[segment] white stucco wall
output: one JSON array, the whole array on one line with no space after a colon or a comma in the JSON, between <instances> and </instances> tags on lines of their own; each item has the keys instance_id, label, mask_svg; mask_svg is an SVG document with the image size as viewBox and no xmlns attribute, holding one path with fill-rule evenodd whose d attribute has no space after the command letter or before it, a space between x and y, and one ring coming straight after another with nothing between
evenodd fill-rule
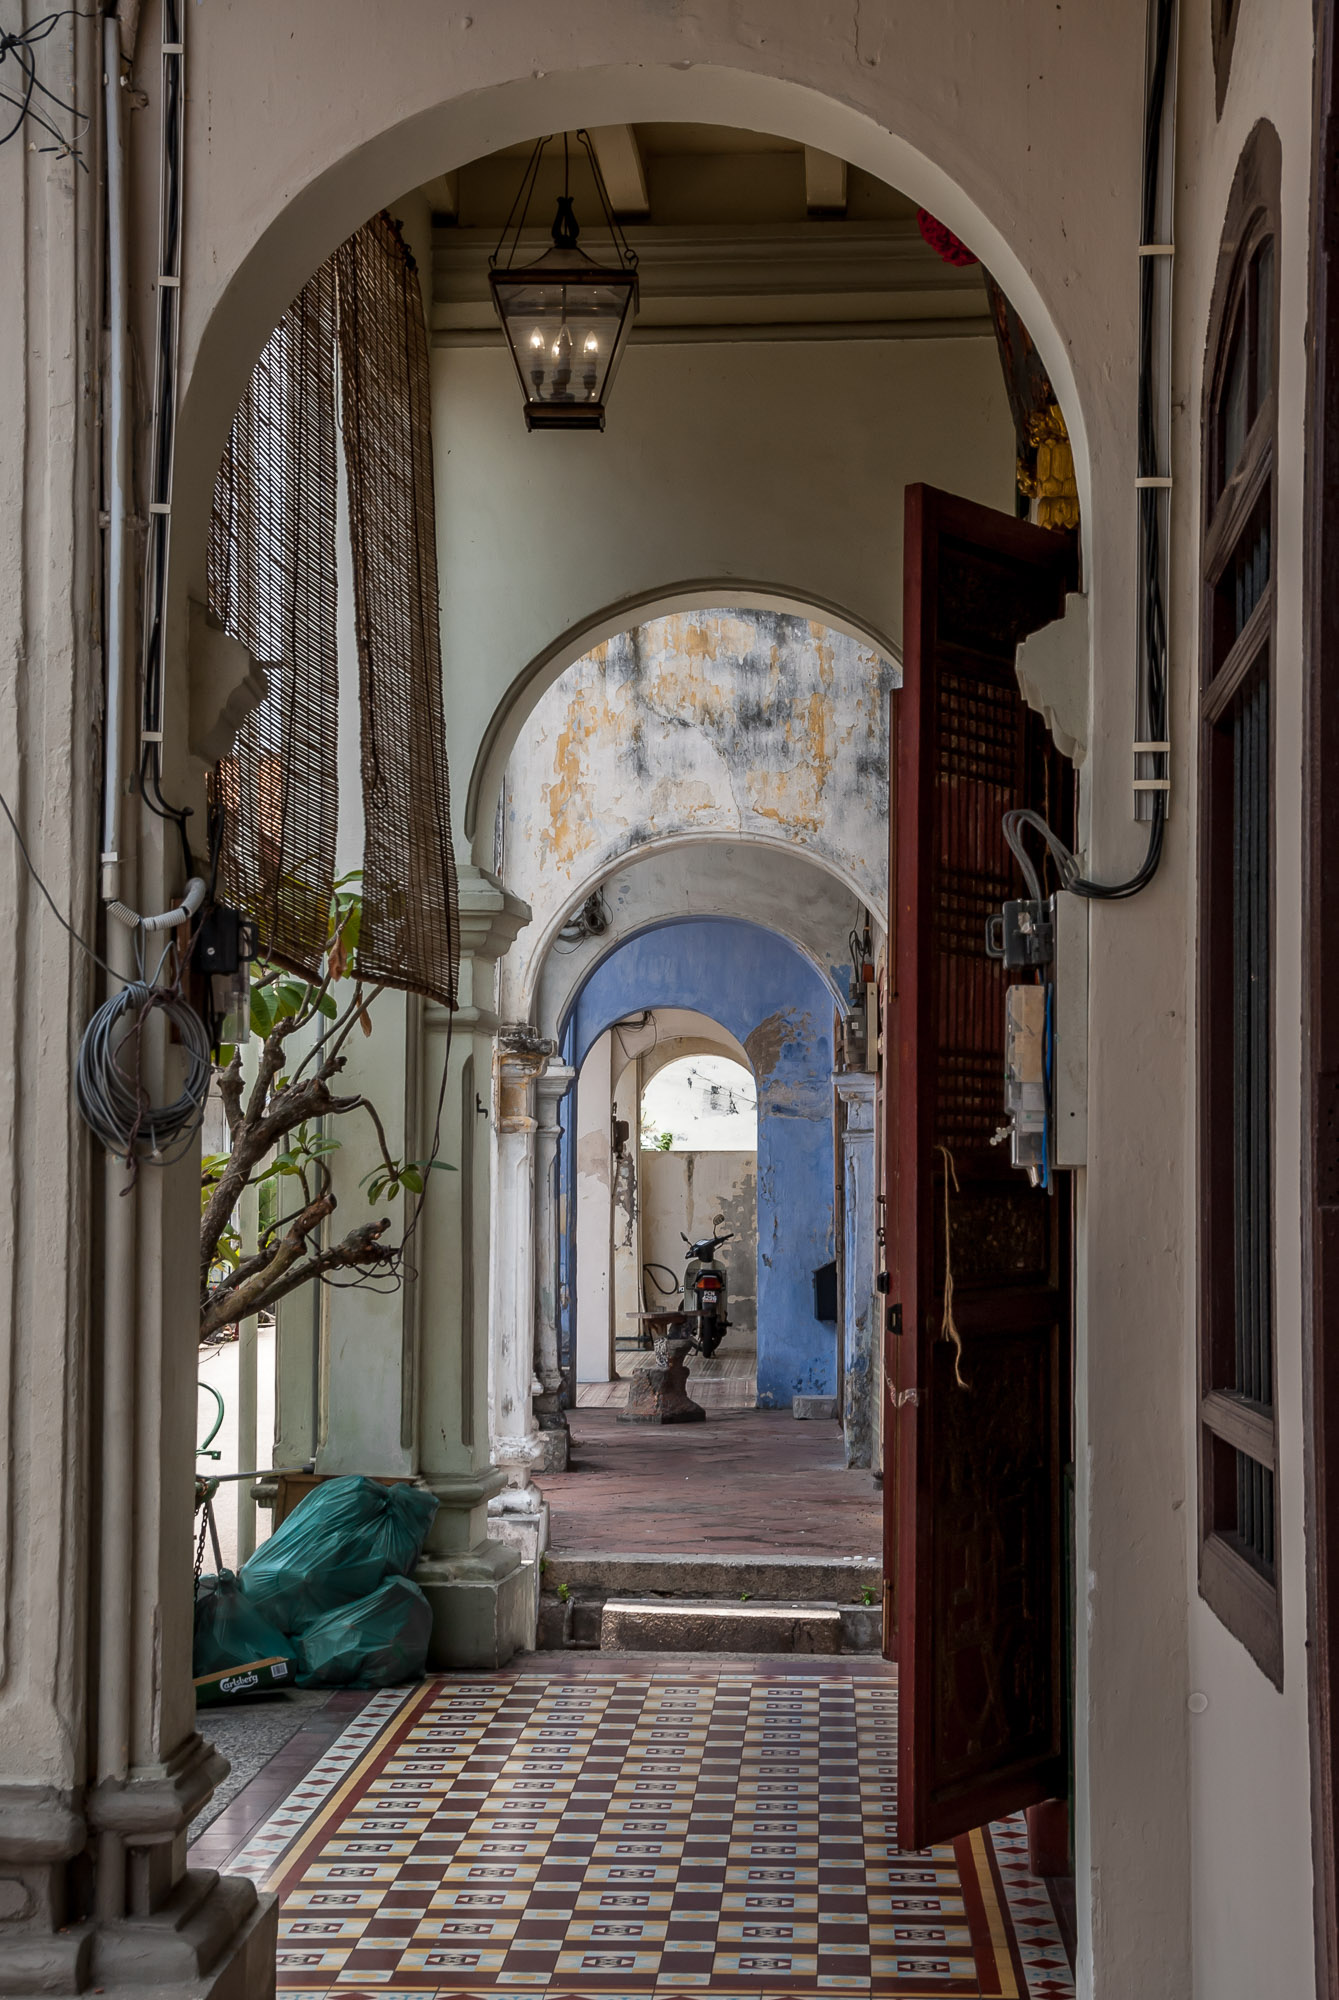
<instances>
[{"instance_id":1,"label":"white stucco wall","mask_svg":"<svg viewBox=\"0 0 1339 2000\"><path fill-rule=\"evenodd\" d=\"M1263 1994L1307 1995L1314 1991L1303 1427L1301 1209L1302 759L1302 507L1307 438L1305 422L1311 35L1310 9L1290 4L1242 7L1222 122L1214 121L1211 47L1205 21L1184 35L1177 282L1175 473L1178 499L1174 531L1184 562L1174 608L1173 657L1180 656L1177 790L1188 816L1200 741L1193 701L1200 640L1195 569L1199 559L1205 338L1221 233L1238 158L1258 117L1268 117L1282 141L1282 227L1277 249L1279 325L1276 587L1278 640L1274 649L1274 1037L1276 1524L1284 1646L1283 1687L1278 1691L1196 1592L1196 1415L1194 1247L1198 1220L1193 1091L1187 1143L1184 1328L1186 1502L1181 1518L1187 1546L1191 1691L1208 1704L1191 1718L1191 1817L1196 2000L1256 2000ZM1196 1018L1193 953L1183 1003L1187 1019ZM1193 870L1186 883L1187 928L1193 931Z\"/></svg>"},{"instance_id":2,"label":"white stucco wall","mask_svg":"<svg viewBox=\"0 0 1339 2000\"><path fill-rule=\"evenodd\" d=\"M607 432L562 437L526 434L510 360L501 351L453 349L434 353L434 422L446 657L470 661L470 673L450 690L450 745L463 812L467 775L478 790L477 819L470 828L476 860L490 860L494 803L503 763L518 730L530 735L532 703L545 682L593 642L636 621L638 606L672 593L683 610L733 604L731 582L759 587L774 605L844 617L887 651L900 645L903 495L906 484L922 479L1011 510L1014 442L993 340L974 339L643 347L628 351L612 395ZM487 762L474 770L476 755L499 705L510 704ZM511 571L520 558L528 588L515 590ZM512 684L533 670L528 690Z\"/></svg>"}]
</instances>

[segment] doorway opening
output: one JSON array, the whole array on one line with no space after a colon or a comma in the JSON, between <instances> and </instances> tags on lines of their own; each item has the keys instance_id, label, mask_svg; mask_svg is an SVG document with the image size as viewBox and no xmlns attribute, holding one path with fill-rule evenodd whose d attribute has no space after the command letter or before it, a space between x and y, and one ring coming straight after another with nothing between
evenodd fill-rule
<instances>
[{"instance_id":1,"label":"doorway opening","mask_svg":"<svg viewBox=\"0 0 1339 2000\"><path fill-rule=\"evenodd\" d=\"M893 1416L916 1409L917 1381L887 1369L892 1409L876 1396L866 1411L868 1461L853 1459L848 1390L877 1381L878 1333L891 1331L875 1280L890 1275L876 1222L881 1122L873 1113L896 979L883 942L888 894L889 706L898 671L867 635L874 621L802 616L803 590L759 604L762 588L672 608L650 601L640 625L625 625L582 652L530 703L515 702L490 856L502 891L534 912L529 941L506 954L498 980L500 1013L525 1059L571 1073L550 1104L559 1135L554 1154L556 1199L516 1178L499 1257L537 1276L542 1303L548 1271L559 1382L574 1458L569 1469L537 1477L557 1528L544 1565L537 1636L542 1646L655 1650L667 1615L677 1621L678 1652L867 1653L892 1636L896 1618L881 1625L878 1520L885 1437L896 1435ZM611 1395L602 1406L581 1392L617 1388L636 1371L622 1328L648 1311L648 1268L661 1272L658 1298L675 1297L677 1255L668 1236L728 1218L734 1205L737 1243L752 1237L754 1289L732 1286L740 1347L695 1359L687 1377L694 1384L728 1383L727 1364L744 1358L745 1308L751 1308L751 1370L737 1404L722 1396L701 1423L619 1431L621 1412ZM686 1029L676 1059L732 1062L752 1082L756 1142L752 1149L676 1144L669 1064L649 1074L628 1040L705 1021L709 1046L689 1049ZM956 1069L974 1138L995 1078L994 1031L973 988ZM450 252L442 256L444 366L473 383L485 366L471 297L451 295ZM1000 869L956 884L949 895L956 930L940 950L978 957L985 905L1010 884ZM955 775L982 824L1004 801L1009 785L965 759ZM926 1295L946 1290L930 1223ZM457 412L460 426L492 420L485 393ZM993 679L997 708L1022 708L1002 669ZM491 807L486 782L470 787L485 838ZM471 1070L466 1128L488 1111ZM503 743L484 733L476 775ZM762 1969L795 1973L798 1960L768 1957ZM963 319L967 287L943 278ZM980 704L958 717L968 735L978 730ZM940 1253L961 1247L948 1220ZM503 591L493 597L500 622L512 613ZM508 1137L524 1137L528 1113L517 1115ZM989 441L1013 449L1006 422ZM539 1230L541 1210L553 1223L551 1242Z\"/></svg>"}]
</instances>

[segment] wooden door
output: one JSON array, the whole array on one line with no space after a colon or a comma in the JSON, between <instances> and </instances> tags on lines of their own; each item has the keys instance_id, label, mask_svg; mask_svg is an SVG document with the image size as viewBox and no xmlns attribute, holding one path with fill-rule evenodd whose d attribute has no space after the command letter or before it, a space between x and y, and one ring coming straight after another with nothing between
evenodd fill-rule
<instances>
[{"instance_id":1,"label":"wooden door","mask_svg":"<svg viewBox=\"0 0 1339 2000\"><path fill-rule=\"evenodd\" d=\"M1065 1789L1062 1652L1062 1477L1068 1427L1068 1286L1065 1215L1058 1193L1034 1189L993 1138L1003 1124L1004 969L984 952L985 923L1006 898L1026 893L1000 827L1007 808L1032 803L1064 828L1062 765L1040 720L1021 703L1014 664L1018 641L1064 613L1065 589L1075 587L1074 540L920 485L906 492L903 690L893 696L897 797L891 859L894 993L887 1036L890 1293L884 1567L893 1584L889 1652L899 1662L899 1842L918 1850Z\"/></svg>"}]
</instances>

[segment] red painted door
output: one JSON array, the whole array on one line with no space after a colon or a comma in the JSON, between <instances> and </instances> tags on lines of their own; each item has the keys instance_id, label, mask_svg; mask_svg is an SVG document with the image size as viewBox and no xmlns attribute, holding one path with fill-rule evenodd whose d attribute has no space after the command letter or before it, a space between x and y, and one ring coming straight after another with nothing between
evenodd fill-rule
<instances>
[{"instance_id":1,"label":"red painted door","mask_svg":"<svg viewBox=\"0 0 1339 2000\"><path fill-rule=\"evenodd\" d=\"M1075 586L1075 542L926 486L906 491L903 690L893 696L896 793L892 832L891 1000L885 1041L890 1295L885 1480L885 1572L892 1584L887 1650L899 1665L899 1841L918 1850L1065 1789L1062 1652L1062 1477L1068 1422L1068 1289L1065 1216L1060 1195L1033 1188L992 1138L1003 1124L1004 969L984 952L985 923L1007 897L1026 893L1000 827L1007 808L1033 803L1064 829L1063 770L1042 722L1022 704L1013 663L1018 641L1063 614L1065 590Z\"/></svg>"}]
</instances>

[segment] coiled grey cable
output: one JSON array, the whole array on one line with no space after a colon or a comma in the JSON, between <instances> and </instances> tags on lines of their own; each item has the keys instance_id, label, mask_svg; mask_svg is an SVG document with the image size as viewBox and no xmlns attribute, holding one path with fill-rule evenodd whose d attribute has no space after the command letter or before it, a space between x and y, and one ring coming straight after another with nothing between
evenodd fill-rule
<instances>
[{"instance_id":1,"label":"coiled grey cable","mask_svg":"<svg viewBox=\"0 0 1339 2000\"><path fill-rule=\"evenodd\" d=\"M76 1072L77 1099L82 1116L107 1149L128 1163L145 1157L166 1165L185 1155L202 1123L211 1075L211 1054L206 1026L194 1009L167 989L136 981L105 1002L92 1017L81 1040ZM160 1011L178 1035L186 1066L185 1086L176 1098L161 1106L150 1102L142 1081L141 1038L147 1016Z\"/></svg>"}]
</instances>

